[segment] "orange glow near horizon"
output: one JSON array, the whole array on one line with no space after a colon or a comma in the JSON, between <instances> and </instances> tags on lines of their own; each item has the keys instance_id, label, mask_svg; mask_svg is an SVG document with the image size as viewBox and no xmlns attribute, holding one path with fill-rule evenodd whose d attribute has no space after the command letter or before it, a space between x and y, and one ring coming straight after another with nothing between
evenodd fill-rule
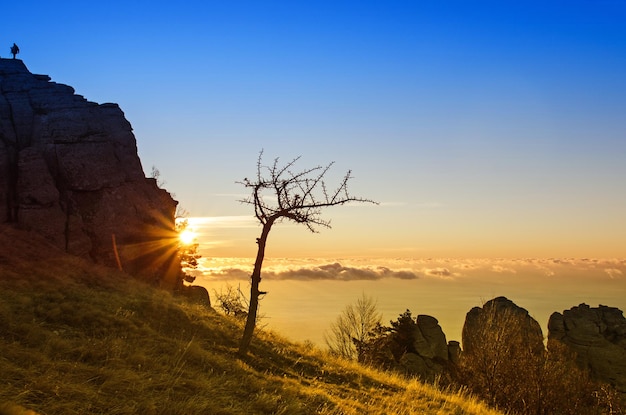
<instances>
[{"instance_id":1,"label":"orange glow near horizon","mask_svg":"<svg viewBox=\"0 0 626 415\"><path fill-rule=\"evenodd\" d=\"M506 229L469 224L464 226L458 223L439 228L419 223L402 226L393 219L383 218L378 226L374 226L356 215L342 216L333 222L333 229L321 229L319 233L313 234L303 227L287 222L275 224L269 237L266 258L326 258L349 257L372 258L583 258L621 258L624 254L621 250L623 236L607 233L600 229L583 231L572 228L561 229L554 226L541 233L539 223L524 226L512 224ZM195 231L201 254L207 257L234 257L253 258L256 254L255 238L259 237L260 227L253 217L249 216L189 217L189 224Z\"/></svg>"}]
</instances>

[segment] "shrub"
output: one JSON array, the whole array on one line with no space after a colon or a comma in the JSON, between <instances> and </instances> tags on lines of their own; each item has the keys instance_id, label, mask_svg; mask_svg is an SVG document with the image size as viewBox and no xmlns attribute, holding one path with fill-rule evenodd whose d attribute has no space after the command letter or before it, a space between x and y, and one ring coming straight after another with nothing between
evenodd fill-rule
<instances>
[{"instance_id":1,"label":"shrub","mask_svg":"<svg viewBox=\"0 0 626 415\"><path fill-rule=\"evenodd\" d=\"M370 334L380 323L382 316L378 310L376 302L372 297L368 297L364 294L355 303L348 305L331 325L330 334L325 334L325 341L331 353L338 356L348 359L361 361L361 349L366 341L369 340Z\"/></svg>"},{"instance_id":2,"label":"shrub","mask_svg":"<svg viewBox=\"0 0 626 415\"><path fill-rule=\"evenodd\" d=\"M247 315L248 304L246 299L241 290L230 285L226 285L225 291L221 289L219 293L214 290L214 295L217 301L217 305L226 315L233 316L239 319L245 319Z\"/></svg>"}]
</instances>

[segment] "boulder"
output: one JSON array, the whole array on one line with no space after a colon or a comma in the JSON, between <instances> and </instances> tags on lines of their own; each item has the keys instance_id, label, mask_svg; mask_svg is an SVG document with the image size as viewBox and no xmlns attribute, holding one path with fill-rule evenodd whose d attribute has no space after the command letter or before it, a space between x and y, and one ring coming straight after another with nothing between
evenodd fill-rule
<instances>
[{"instance_id":1,"label":"boulder","mask_svg":"<svg viewBox=\"0 0 626 415\"><path fill-rule=\"evenodd\" d=\"M210 308L211 304L210 297L208 291L205 287L199 286L192 285L180 287L180 294L187 298L191 302Z\"/></svg>"},{"instance_id":2,"label":"boulder","mask_svg":"<svg viewBox=\"0 0 626 415\"><path fill-rule=\"evenodd\" d=\"M433 359L438 359L442 361L448 361L448 349L446 337L436 318L426 315L418 315L416 322L416 327L414 347L418 354L426 358Z\"/></svg>"},{"instance_id":3,"label":"boulder","mask_svg":"<svg viewBox=\"0 0 626 415\"><path fill-rule=\"evenodd\" d=\"M58 247L70 253L89 258L97 263L121 268L144 279L172 288L179 283L181 272L176 250L177 242L174 219L177 202L152 179L146 178L137 153L137 144L130 124L117 104L97 104L77 95L72 87L52 82L49 76L31 74L20 59L0 59L0 221L17 223L21 227L37 231Z\"/></svg>"},{"instance_id":4,"label":"boulder","mask_svg":"<svg viewBox=\"0 0 626 415\"><path fill-rule=\"evenodd\" d=\"M475 353L481 353L485 350L493 347L502 342L508 343L511 356L515 355L516 349L529 351L538 355L544 353L543 334L539 323L529 315L528 311L518 306L513 302L505 297L497 297L487 302L481 307L475 307L467 313L462 332L462 340L464 353L470 354Z\"/></svg>"},{"instance_id":5,"label":"boulder","mask_svg":"<svg viewBox=\"0 0 626 415\"><path fill-rule=\"evenodd\" d=\"M556 312L551 315L548 326L548 348L564 345L568 349L572 351L579 366L583 368L588 368L596 379L609 383L622 393L626 393L626 321L620 309L601 305L593 308L585 304L581 304L561 313Z\"/></svg>"},{"instance_id":6,"label":"boulder","mask_svg":"<svg viewBox=\"0 0 626 415\"><path fill-rule=\"evenodd\" d=\"M404 371L406 373L410 375L417 375L424 381L433 382L438 378L436 377L444 372L444 368L443 364L415 353L406 353L401 358L399 362L400 366Z\"/></svg>"},{"instance_id":7,"label":"boulder","mask_svg":"<svg viewBox=\"0 0 626 415\"><path fill-rule=\"evenodd\" d=\"M462 351L460 344L458 341L457 341L452 340L448 342L448 359L454 366L458 366L460 362Z\"/></svg>"},{"instance_id":8,"label":"boulder","mask_svg":"<svg viewBox=\"0 0 626 415\"><path fill-rule=\"evenodd\" d=\"M398 362L406 373L419 376L422 380L432 381L439 375L443 373L449 362L449 354L447 341L444 333L436 318L426 315L418 315L410 330L411 332L409 339L411 343L402 347L407 351L400 358Z\"/></svg>"}]
</instances>

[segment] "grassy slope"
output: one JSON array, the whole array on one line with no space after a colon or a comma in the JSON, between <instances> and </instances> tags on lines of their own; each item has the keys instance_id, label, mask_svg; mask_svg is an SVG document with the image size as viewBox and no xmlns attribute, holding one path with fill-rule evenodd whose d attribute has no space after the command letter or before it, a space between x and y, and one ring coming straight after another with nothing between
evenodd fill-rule
<instances>
[{"instance_id":1,"label":"grassy slope","mask_svg":"<svg viewBox=\"0 0 626 415\"><path fill-rule=\"evenodd\" d=\"M241 330L237 322L197 305L191 305L162 291L145 286L116 271L100 267L64 254L31 235L0 224L0 333L0 415L25 413L8 406L8 402L45 414L394 414L497 414L461 394L445 394L431 387L332 358L313 348L289 342L272 333L261 333L253 342L250 355L244 362L235 358L237 339Z\"/></svg>"}]
</instances>

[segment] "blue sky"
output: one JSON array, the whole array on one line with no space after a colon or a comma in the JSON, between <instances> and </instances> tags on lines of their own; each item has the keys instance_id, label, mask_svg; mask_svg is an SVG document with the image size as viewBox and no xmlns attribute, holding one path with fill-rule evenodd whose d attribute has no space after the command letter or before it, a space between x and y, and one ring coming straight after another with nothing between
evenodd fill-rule
<instances>
[{"instance_id":1,"label":"blue sky","mask_svg":"<svg viewBox=\"0 0 626 415\"><path fill-rule=\"evenodd\" d=\"M493 1L201 1L15 2L3 6L3 24L0 28L0 56L7 57L13 41L21 47L20 56L32 72L49 74L54 81L69 84L90 101L119 103L134 128L145 172L157 165L167 186L192 216L243 217L253 213L237 202L243 189L234 182L254 173L257 154L262 148L269 159L303 156L302 167L336 161L337 174L354 170L353 193L381 201L381 206L339 208L328 212L334 228L316 236L288 225L277 231L272 247L274 255L457 256L623 256L626 251L626 76L626 2L608 1L497 2ZM204 229L208 242L207 255L251 255L254 250L255 227L227 227Z\"/></svg>"}]
</instances>

